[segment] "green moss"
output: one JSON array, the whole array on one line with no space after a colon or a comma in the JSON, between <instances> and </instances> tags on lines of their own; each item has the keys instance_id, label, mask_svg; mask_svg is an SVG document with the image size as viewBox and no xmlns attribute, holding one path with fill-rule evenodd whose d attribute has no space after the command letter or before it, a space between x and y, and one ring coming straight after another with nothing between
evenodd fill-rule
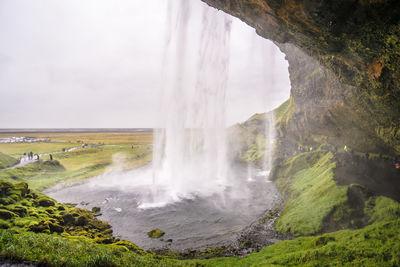
<instances>
[{"instance_id":1,"label":"green moss","mask_svg":"<svg viewBox=\"0 0 400 267\"><path fill-rule=\"evenodd\" d=\"M153 229L147 232L147 233L150 238L158 238L162 237L165 233L165 232L159 229Z\"/></svg>"},{"instance_id":2,"label":"green moss","mask_svg":"<svg viewBox=\"0 0 400 267\"><path fill-rule=\"evenodd\" d=\"M265 248L244 258L228 257L203 260L189 260L179 261L148 253L139 254L115 245L106 245L93 243L86 239L79 239L63 238L59 236L42 234L26 233L17 234L7 230L0 230L0 259L5 260L13 260L14 262L31 261L40 265L55 266L183 266L398 266L400 262L400 239L398 232L400 225L400 220L377 223L359 230L345 230L314 237L304 237L283 241ZM213 254L217 255L224 248L216 249L211 248L204 251L205 255ZM122 242L121 246L128 248L126 243Z\"/></svg>"},{"instance_id":3,"label":"green moss","mask_svg":"<svg viewBox=\"0 0 400 267\"><path fill-rule=\"evenodd\" d=\"M8 222L8 221L1 219L0 220L0 229L7 229L11 227L13 225Z\"/></svg>"},{"instance_id":4,"label":"green moss","mask_svg":"<svg viewBox=\"0 0 400 267\"><path fill-rule=\"evenodd\" d=\"M48 207L53 206L55 205L55 201L47 197L42 197L36 200L36 205L42 207Z\"/></svg>"},{"instance_id":5,"label":"green moss","mask_svg":"<svg viewBox=\"0 0 400 267\"><path fill-rule=\"evenodd\" d=\"M5 199L11 199L11 196L19 196L9 204L5 205L0 208L0 217L7 221L12 228L39 233L49 233L66 234L71 237L77 236L92 239L97 238L101 236L102 242L111 243L115 243L111 227L108 223L97 220L92 212L82 209L75 208L71 205L67 205L59 204L54 200L41 193L29 189L25 183L7 183L0 180L0 191L2 191Z\"/></svg>"},{"instance_id":6,"label":"green moss","mask_svg":"<svg viewBox=\"0 0 400 267\"><path fill-rule=\"evenodd\" d=\"M400 262L398 227L400 226L400 220L384 223L369 226L360 230L345 230L323 235L318 237L314 237L298 238L281 242L263 249L258 253L254 253L242 259L227 258L213 259L199 262L217 266L322 266L397 266Z\"/></svg>"},{"instance_id":7,"label":"green moss","mask_svg":"<svg viewBox=\"0 0 400 267\"><path fill-rule=\"evenodd\" d=\"M12 206L6 206L6 209L16 214L18 214L18 216L22 217L26 215L27 213L27 208L26 208L22 206L14 205L10 205Z\"/></svg>"},{"instance_id":8,"label":"green moss","mask_svg":"<svg viewBox=\"0 0 400 267\"><path fill-rule=\"evenodd\" d=\"M127 249L140 255L146 255L146 252L142 249L133 243L129 241L125 240L121 240L119 241L114 243L114 245L126 247Z\"/></svg>"},{"instance_id":9,"label":"green moss","mask_svg":"<svg viewBox=\"0 0 400 267\"><path fill-rule=\"evenodd\" d=\"M9 191L13 188L13 185L10 183L3 180L0 180L0 197L5 197L9 195Z\"/></svg>"},{"instance_id":10,"label":"green moss","mask_svg":"<svg viewBox=\"0 0 400 267\"><path fill-rule=\"evenodd\" d=\"M31 222L28 227L28 231L31 231L37 233L50 233L50 230L48 222L42 221L38 222Z\"/></svg>"},{"instance_id":11,"label":"green moss","mask_svg":"<svg viewBox=\"0 0 400 267\"><path fill-rule=\"evenodd\" d=\"M294 112L295 105L294 104L294 99L291 95L291 97L277 108L274 110L274 114L276 127L281 136L282 136L286 135L288 123Z\"/></svg>"},{"instance_id":12,"label":"green moss","mask_svg":"<svg viewBox=\"0 0 400 267\"><path fill-rule=\"evenodd\" d=\"M382 196L377 197L373 197L369 199L366 203L365 208L365 212L370 218L370 223L372 223L392 220L396 219L400 217L400 203L396 201L389 198Z\"/></svg>"},{"instance_id":13,"label":"green moss","mask_svg":"<svg viewBox=\"0 0 400 267\"><path fill-rule=\"evenodd\" d=\"M14 218L14 217L18 217L18 215L6 209L0 208L0 219L8 220Z\"/></svg>"},{"instance_id":14,"label":"green moss","mask_svg":"<svg viewBox=\"0 0 400 267\"><path fill-rule=\"evenodd\" d=\"M314 243L316 247L323 246L327 245L330 241L331 242L335 241L335 238L331 236L327 235L322 235L320 236L319 236L314 239Z\"/></svg>"},{"instance_id":15,"label":"green moss","mask_svg":"<svg viewBox=\"0 0 400 267\"><path fill-rule=\"evenodd\" d=\"M322 221L337 207L344 206L347 201L347 187L343 186L337 186L334 180L334 175L333 170L336 166L332 159L334 155L324 152L313 152L311 153L305 153L289 159L278 166L274 171L273 175L276 180L277 187L283 194L285 198L285 206L281 213L281 216L275 221L275 227L278 232L285 233L289 233L296 236L303 235L309 235L321 232L324 226ZM340 220L342 215L336 214L335 219Z\"/></svg>"}]
</instances>

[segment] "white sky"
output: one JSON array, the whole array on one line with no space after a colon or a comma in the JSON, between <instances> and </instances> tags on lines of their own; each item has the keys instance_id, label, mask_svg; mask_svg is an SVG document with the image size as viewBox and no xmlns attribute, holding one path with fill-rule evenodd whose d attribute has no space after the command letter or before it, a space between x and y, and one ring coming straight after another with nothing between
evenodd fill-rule
<instances>
[{"instance_id":1,"label":"white sky","mask_svg":"<svg viewBox=\"0 0 400 267\"><path fill-rule=\"evenodd\" d=\"M163 46L165 42L166 0L34 0L0 0L0 128L130 127L157 127L156 122L161 84ZM230 77L227 95L227 122L231 124L245 120L256 112L263 112L276 107L289 97L290 84L288 76L288 65L279 49L269 41L257 36L254 30L235 18L232 27L231 40ZM195 5L205 5L198 0L189 0ZM194 27L190 31L201 30Z\"/></svg>"}]
</instances>

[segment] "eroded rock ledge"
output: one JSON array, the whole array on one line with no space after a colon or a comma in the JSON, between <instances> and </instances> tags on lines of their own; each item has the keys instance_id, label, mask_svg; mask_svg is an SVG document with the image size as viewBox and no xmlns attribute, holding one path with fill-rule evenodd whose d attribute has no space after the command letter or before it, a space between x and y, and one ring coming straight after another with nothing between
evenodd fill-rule
<instances>
[{"instance_id":1,"label":"eroded rock ledge","mask_svg":"<svg viewBox=\"0 0 400 267\"><path fill-rule=\"evenodd\" d=\"M400 65L400 2L383 0L335 1L267 0L201 0L208 4L239 18L256 29L258 34L273 41L286 53L290 66L289 72L292 84L293 109L294 113L286 128L289 134L297 140L311 144L322 141L318 137L328 136L328 141L334 144L348 144L359 151L369 151L387 153L400 153Z\"/></svg>"}]
</instances>

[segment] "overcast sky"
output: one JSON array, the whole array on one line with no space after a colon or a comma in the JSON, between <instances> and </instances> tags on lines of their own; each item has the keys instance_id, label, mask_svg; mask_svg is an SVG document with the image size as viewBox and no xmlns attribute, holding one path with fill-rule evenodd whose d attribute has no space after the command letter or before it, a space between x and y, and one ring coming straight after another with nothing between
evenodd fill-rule
<instances>
[{"instance_id":1,"label":"overcast sky","mask_svg":"<svg viewBox=\"0 0 400 267\"><path fill-rule=\"evenodd\" d=\"M160 91L162 87L162 62L166 33L166 0L62 0L0 0L0 128L133 127L157 127L157 115ZM233 19L231 38L230 78L227 94L228 124L243 121L256 112L263 112L276 107L289 97L290 85L288 75L288 65L283 55L273 43L257 36L254 30L237 19ZM195 6L206 5L198 0L191 0ZM199 27L193 26L190 31L199 31Z\"/></svg>"}]
</instances>

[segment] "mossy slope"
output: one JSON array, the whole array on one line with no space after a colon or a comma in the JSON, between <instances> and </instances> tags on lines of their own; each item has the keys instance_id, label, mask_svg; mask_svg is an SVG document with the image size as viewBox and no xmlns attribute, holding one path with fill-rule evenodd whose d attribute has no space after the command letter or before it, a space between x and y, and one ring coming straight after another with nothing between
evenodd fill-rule
<instances>
[{"instance_id":1,"label":"mossy slope","mask_svg":"<svg viewBox=\"0 0 400 267\"><path fill-rule=\"evenodd\" d=\"M8 229L16 233L30 232L52 234L73 238L84 239L89 239L96 243L119 244L121 241L113 237L111 227L109 224L96 219L94 214L89 211L82 209L78 209L71 205L59 204L54 200L39 192L29 189L27 183L23 182L19 182L15 184L0 180L0 228ZM138 253L144 252L132 243L123 240Z\"/></svg>"},{"instance_id":2,"label":"mossy slope","mask_svg":"<svg viewBox=\"0 0 400 267\"><path fill-rule=\"evenodd\" d=\"M8 167L9 167L18 163L18 160L8 155L1 152L0 153L0 169L2 169Z\"/></svg>"},{"instance_id":3,"label":"mossy slope","mask_svg":"<svg viewBox=\"0 0 400 267\"><path fill-rule=\"evenodd\" d=\"M400 238L399 234L400 224L400 220L378 223L359 230L344 230L332 233L314 237L303 237L292 240L283 241L263 249L259 253L254 253L242 259L226 258L213 259L200 262L213 266L399 266L400 262Z\"/></svg>"},{"instance_id":4,"label":"mossy slope","mask_svg":"<svg viewBox=\"0 0 400 267\"><path fill-rule=\"evenodd\" d=\"M120 163L117 167L124 169L134 168L148 163L152 159L151 147L147 146L135 146L133 150L130 145L119 146L115 145L109 145L75 150L70 152L53 154L54 161L45 160L37 161L27 165L6 170L0 172L0 179L6 180L11 182L20 181L24 181L28 183L30 187L36 190L44 190L60 182L67 183L71 183L83 180L103 173L108 168L112 168L114 161ZM118 156L118 160L114 160Z\"/></svg>"},{"instance_id":5,"label":"mossy slope","mask_svg":"<svg viewBox=\"0 0 400 267\"><path fill-rule=\"evenodd\" d=\"M273 176L276 181L276 185L286 199L285 206L280 217L275 223L275 227L279 232L284 233L288 232L293 235L308 235L321 232L323 228L323 220L335 207L344 205L347 200L347 187L343 186L337 186L334 180L333 170L336 164L332 161L333 156L330 152L310 152L296 156L285 161L276 167Z\"/></svg>"},{"instance_id":6,"label":"mossy slope","mask_svg":"<svg viewBox=\"0 0 400 267\"><path fill-rule=\"evenodd\" d=\"M85 240L76 240L43 234L38 234L27 232L19 235L7 230L0 230L0 259L17 262L30 261L47 266L398 266L400 262L400 238L399 234L400 220L377 223L359 230L345 230L314 237L305 237L284 241L265 248L244 258L218 258L206 260L197 260L179 261L156 255L148 254L140 256L122 247L98 244Z\"/></svg>"}]
</instances>

